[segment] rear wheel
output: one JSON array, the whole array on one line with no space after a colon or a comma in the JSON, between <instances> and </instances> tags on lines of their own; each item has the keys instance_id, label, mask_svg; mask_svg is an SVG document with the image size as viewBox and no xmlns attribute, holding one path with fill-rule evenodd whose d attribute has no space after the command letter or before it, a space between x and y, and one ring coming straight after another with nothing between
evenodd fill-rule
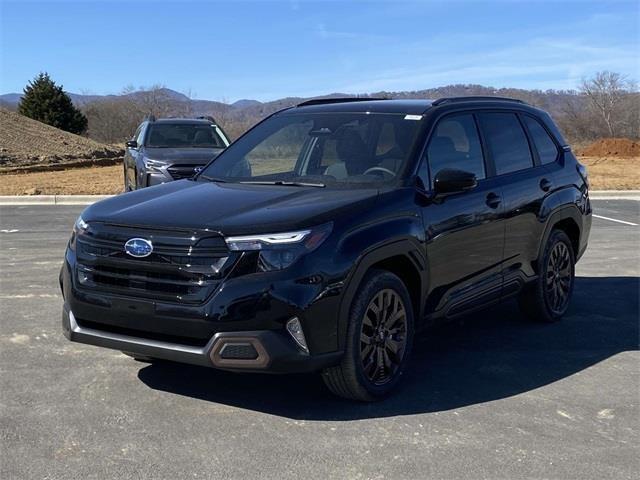
<instances>
[{"instance_id":1,"label":"rear wheel","mask_svg":"<svg viewBox=\"0 0 640 480\"><path fill-rule=\"evenodd\" d=\"M559 320L564 314L568 308L573 290L575 274L575 258L572 245L568 236L562 230L553 230L549 237L539 265L539 275L536 281L525 289L520 295L519 304L522 311L527 317L535 321L552 322Z\"/></svg>"},{"instance_id":2,"label":"rear wheel","mask_svg":"<svg viewBox=\"0 0 640 480\"><path fill-rule=\"evenodd\" d=\"M403 282L392 273L375 270L367 275L354 299L351 309L344 357L339 365L324 370L322 375L326 385L335 394L346 398L363 401L373 401L387 396L396 386L404 372L410 354L413 338L413 311L409 295Z\"/></svg>"}]
</instances>

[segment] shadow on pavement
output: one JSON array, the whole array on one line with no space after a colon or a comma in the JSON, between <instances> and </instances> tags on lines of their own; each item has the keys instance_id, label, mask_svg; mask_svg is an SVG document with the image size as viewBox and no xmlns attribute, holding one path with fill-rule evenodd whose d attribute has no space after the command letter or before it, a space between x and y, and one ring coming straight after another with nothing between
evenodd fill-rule
<instances>
[{"instance_id":1,"label":"shadow on pavement","mask_svg":"<svg viewBox=\"0 0 640 480\"><path fill-rule=\"evenodd\" d=\"M204 400L296 419L317 420L350 420L443 411L517 395L562 379L621 352L638 349L640 277L578 277L576 283L572 305L566 317L560 322L553 324L532 324L522 319L515 302L511 301L486 311L469 316L462 321L426 331L417 338L409 371L397 393L387 400L372 404L353 403L333 397L325 388L319 375L284 375L238 374L185 365L171 364L153 364L141 369L138 375L141 381L151 388Z\"/></svg>"}]
</instances>

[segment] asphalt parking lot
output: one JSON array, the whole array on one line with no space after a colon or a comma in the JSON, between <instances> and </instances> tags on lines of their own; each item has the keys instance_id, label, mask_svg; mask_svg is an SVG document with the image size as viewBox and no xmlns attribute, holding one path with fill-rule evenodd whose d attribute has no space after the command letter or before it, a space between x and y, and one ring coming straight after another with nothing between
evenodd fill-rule
<instances>
[{"instance_id":1,"label":"asphalt parking lot","mask_svg":"<svg viewBox=\"0 0 640 480\"><path fill-rule=\"evenodd\" d=\"M418 339L412 368L400 392L385 402L367 405L344 402L329 395L318 376L274 376L228 373L191 366L137 363L119 352L68 342L61 333L60 316L62 301L56 280L71 226L83 207L47 206L0 206L0 369L0 479L92 478L322 478L387 479L420 478L467 479L570 478L575 479L636 478L640 467L640 358L639 347L640 225L640 201L595 200L595 214L627 223L594 217L590 247L578 266L575 294L569 313L562 322L551 325L530 324L521 318L514 301L429 332Z\"/></svg>"}]
</instances>

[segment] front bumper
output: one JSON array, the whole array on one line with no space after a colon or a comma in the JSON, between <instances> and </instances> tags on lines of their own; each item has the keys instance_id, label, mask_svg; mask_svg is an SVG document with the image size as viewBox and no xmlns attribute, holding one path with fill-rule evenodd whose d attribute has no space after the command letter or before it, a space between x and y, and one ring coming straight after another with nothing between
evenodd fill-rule
<instances>
[{"instance_id":1,"label":"front bumper","mask_svg":"<svg viewBox=\"0 0 640 480\"><path fill-rule=\"evenodd\" d=\"M274 373L284 373L316 371L335 364L340 360L341 352L335 352L313 356L299 350L290 339L279 332L266 330L216 333L203 347L194 346L132 336L79 325L69 306L65 303L62 316L62 324L64 335L71 341L118 350L136 356L147 357L227 370L244 371L258 371Z\"/></svg>"}]
</instances>

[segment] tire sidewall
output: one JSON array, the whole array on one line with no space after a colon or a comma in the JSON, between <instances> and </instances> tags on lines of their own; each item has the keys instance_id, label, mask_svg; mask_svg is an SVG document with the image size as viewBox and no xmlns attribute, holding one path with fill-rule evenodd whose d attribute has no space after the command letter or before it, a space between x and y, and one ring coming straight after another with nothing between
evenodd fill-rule
<instances>
[{"instance_id":1,"label":"tire sidewall","mask_svg":"<svg viewBox=\"0 0 640 480\"><path fill-rule=\"evenodd\" d=\"M414 333L414 319L413 306L407 290L403 282L395 275L388 272L372 271L365 279L353 302L350 313L349 332L347 354L354 367L354 372L360 386L373 398L377 399L385 396L391 392L402 378L405 372L412 348ZM360 335L365 312L370 302L379 291L385 289L393 289L402 299L407 316L407 340L404 356L397 373L390 381L382 385L377 385L370 381L364 373L360 356Z\"/></svg>"}]
</instances>

